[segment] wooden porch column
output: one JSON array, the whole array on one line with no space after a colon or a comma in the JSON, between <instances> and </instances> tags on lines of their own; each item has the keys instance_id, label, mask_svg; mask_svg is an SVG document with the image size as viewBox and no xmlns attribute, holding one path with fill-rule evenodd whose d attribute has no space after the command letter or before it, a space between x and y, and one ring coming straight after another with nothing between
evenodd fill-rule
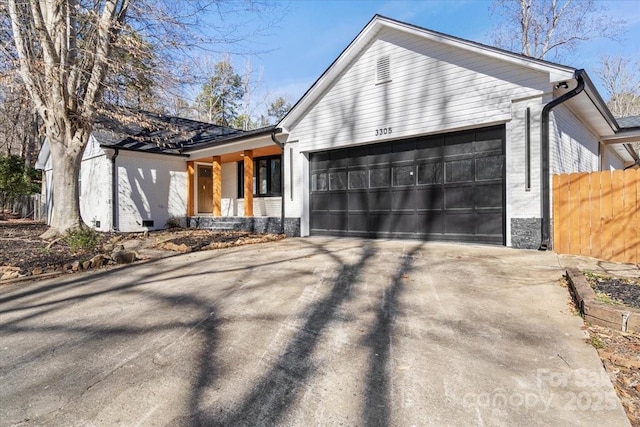
<instances>
[{"instance_id":1,"label":"wooden porch column","mask_svg":"<svg viewBox=\"0 0 640 427\"><path fill-rule=\"evenodd\" d=\"M213 190L213 211L212 209L213 216L221 216L222 187L222 179L221 156L214 156L212 164Z\"/></svg>"},{"instance_id":2,"label":"wooden porch column","mask_svg":"<svg viewBox=\"0 0 640 427\"><path fill-rule=\"evenodd\" d=\"M187 204L187 216L194 216L194 184L195 186L194 161L187 161L187 198L186 196Z\"/></svg>"},{"instance_id":3,"label":"wooden porch column","mask_svg":"<svg viewBox=\"0 0 640 427\"><path fill-rule=\"evenodd\" d=\"M253 181L254 173L253 169L254 165L253 158L253 150L245 150L244 153L244 217L253 217Z\"/></svg>"}]
</instances>

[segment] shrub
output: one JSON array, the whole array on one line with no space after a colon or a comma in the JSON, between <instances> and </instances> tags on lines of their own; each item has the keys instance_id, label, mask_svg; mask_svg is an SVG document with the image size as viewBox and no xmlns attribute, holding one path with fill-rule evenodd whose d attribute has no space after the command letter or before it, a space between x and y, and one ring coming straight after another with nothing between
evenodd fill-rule
<instances>
[{"instance_id":1,"label":"shrub","mask_svg":"<svg viewBox=\"0 0 640 427\"><path fill-rule=\"evenodd\" d=\"M65 238L65 241L73 251L86 250L94 248L98 243L100 239L100 233L93 229L86 227L82 227L80 228L69 232Z\"/></svg>"},{"instance_id":2,"label":"shrub","mask_svg":"<svg viewBox=\"0 0 640 427\"><path fill-rule=\"evenodd\" d=\"M166 228L181 228L181 217L172 216L167 219L166 224L165 223Z\"/></svg>"}]
</instances>

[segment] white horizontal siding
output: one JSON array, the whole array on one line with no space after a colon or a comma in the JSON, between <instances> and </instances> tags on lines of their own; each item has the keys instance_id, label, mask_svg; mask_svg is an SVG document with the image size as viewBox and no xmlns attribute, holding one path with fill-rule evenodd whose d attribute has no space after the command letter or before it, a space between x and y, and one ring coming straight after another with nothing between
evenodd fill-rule
<instances>
[{"instance_id":1,"label":"white horizontal siding","mask_svg":"<svg viewBox=\"0 0 640 427\"><path fill-rule=\"evenodd\" d=\"M498 61L460 49L452 48L402 32L385 30L364 51L324 95L290 129L292 140L299 140L300 151L313 151L439 132L509 120L511 111L511 99L541 94L548 85L548 75ZM376 85L376 61L380 55L389 55L391 60L391 82ZM383 139L375 137L375 128L392 128L392 134Z\"/></svg>"},{"instance_id":2,"label":"white horizontal siding","mask_svg":"<svg viewBox=\"0 0 640 427\"><path fill-rule=\"evenodd\" d=\"M253 202L253 216L256 217L262 216L269 217L281 217L281 197L254 197ZM243 216L244 212L244 199L238 199L237 203L238 207L239 216Z\"/></svg>"},{"instance_id":3,"label":"white horizontal siding","mask_svg":"<svg viewBox=\"0 0 640 427\"><path fill-rule=\"evenodd\" d=\"M118 223L120 231L142 231L149 228L141 226L143 220L154 220L154 226L148 229L160 229L165 227L168 219L172 217L182 217L186 215L186 198L187 178L185 159L166 156L144 156L121 151L117 159L118 173Z\"/></svg>"},{"instance_id":4,"label":"white horizontal siding","mask_svg":"<svg viewBox=\"0 0 640 427\"><path fill-rule=\"evenodd\" d=\"M585 126L566 106L561 104L552 110L550 124L550 149L551 153L550 164L550 170L551 174L565 173L599 171L599 138Z\"/></svg>"}]
</instances>

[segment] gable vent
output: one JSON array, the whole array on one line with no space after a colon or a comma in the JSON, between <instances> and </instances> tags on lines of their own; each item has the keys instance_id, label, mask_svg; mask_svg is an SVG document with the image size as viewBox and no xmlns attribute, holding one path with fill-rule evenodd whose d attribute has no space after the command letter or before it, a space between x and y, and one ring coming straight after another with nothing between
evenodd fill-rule
<instances>
[{"instance_id":1,"label":"gable vent","mask_svg":"<svg viewBox=\"0 0 640 427\"><path fill-rule=\"evenodd\" d=\"M376 78L376 83L382 83L387 82L391 80L390 71L390 56L382 56L377 59Z\"/></svg>"}]
</instances>

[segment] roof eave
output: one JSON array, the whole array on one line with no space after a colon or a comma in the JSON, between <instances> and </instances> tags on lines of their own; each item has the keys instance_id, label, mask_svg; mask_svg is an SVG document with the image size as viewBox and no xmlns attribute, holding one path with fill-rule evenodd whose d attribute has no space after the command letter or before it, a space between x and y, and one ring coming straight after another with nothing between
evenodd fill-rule
<instances>
[{"instance_id":1,"label":"roof eave","mask_svg":"<svg viewBox=\"0 0 640 427\"><path fill-rule=\"evenodd\" d=\"M188 154L178 153L174 153L161 151L157 152L149 151L128 147L124 147L116 145L108 144L100 144L99 147L106 149L135 152L143 154L156 155L170 156L187 158L191 156Z\"/></svg>"},{"instance_id":2,"label":"roof eave","mask_svg":"<svg viewBox=\"0 0 640 427\"><path fill-rule=\"evenodd\" d=\"M224 147L226 145L236 144L245 141L270 135L274 133L277 134L282 133L282 129L278 127L273 126L270 127L259 129L255 131L248 131L245 133L239 135L235 135L225 138L217 139L208 143L193 147L189 147L189 149L185 149L182 151L192 154L212 148ZM270 139L268 140L275 145L275 143Z\"/></svg>"}]
</instances>

